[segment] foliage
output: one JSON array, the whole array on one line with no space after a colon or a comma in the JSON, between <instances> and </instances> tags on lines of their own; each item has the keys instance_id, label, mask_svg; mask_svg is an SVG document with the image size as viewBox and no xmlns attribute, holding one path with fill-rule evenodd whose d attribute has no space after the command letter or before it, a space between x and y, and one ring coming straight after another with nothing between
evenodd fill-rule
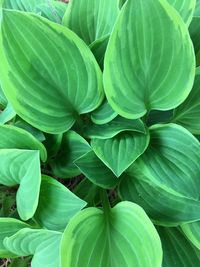
<instances>
[{"instance_id":1,"label":"foliage","mask_svg":"<svg viewBox=\"0 0 200 267\"><path fill-rule=\"evenodd\" d=\"M200 265L200 94L200 40L199 36L200 22L200 0L72 0L68 3L51 0L2 0L0 12L0 258L12 259L10 266L29 267L66 267L196 267Z\"/></svg>"}]
</instances>

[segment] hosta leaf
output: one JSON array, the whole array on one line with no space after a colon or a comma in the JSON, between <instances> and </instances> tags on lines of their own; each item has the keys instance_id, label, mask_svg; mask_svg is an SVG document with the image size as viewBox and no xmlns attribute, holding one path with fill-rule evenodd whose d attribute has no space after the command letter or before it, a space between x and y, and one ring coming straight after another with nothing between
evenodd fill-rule
<instances>
[{"instance_id":1,"label":"hosta leaf","mask_svg":"<svg viewBox=\"0 0 200 267\"><path fill-rule=\"evenodd\" d=\"M26 131L17 127L9 125L0 125L0 149L2 149L7 148L5 149L13 148L22 149L39 150L42 161L46 161L47 155L46 149L45 148L42 143L41 143L29 133Z\"/></svg>"},{"instance_id":2,"label":"hosta leaf","mask_svg":"<svg viewBox=\"0 0 200 267\"><path fill-rule=\"evenodd\" d=\"M60 267L59 247L62 234L59 232L52 231L41 229L35 230L26 228L19 231L12 236L4 239L4 244L7 249L19 256L25 256L34 255L31 264L32 267L42 267L46 266L51 267Z\"/></svg>"},{"instance_id":3,"label":"hosta leaf","mask_svg":"<svg viewBox=\"0 0 200 267\"><path fill-rule=\"evenodd\" d=\"M106 99L105 99L101 106L100 106L93 112L92 112L91 116L91 120L96 124L102 125L103 124L109 123L111 121L115 118L116 118L118 114L113 110Z\"/></svg>"},{"instance_id":4,"label":"hosta leaf","mask_svg":"<svg viewBox=\"0 0 200 267\"><path fill-rule=\"evenodd\" d=\"M194 14L195 18L197 16L200 16L200 1L198 0L196 0L196 4Z\"/></svg>"},{"instance_id":5,"label":"hosta leaf","mask_svg":"<svg viewBox=\"0 0 200 267\"><path fill-rule=\"evenodd\" d=\"M200 14L199 17L193 17L192 21L189 27L190 36L192 40L194 47L196 57L197 65L198 67L200 60L200 38L199 34L200 28Z\"/></svg>"},{"instance_id":6,"label":"hosta leaf","mask_svg":"<svg viewBox=\"0 0 200 267\"><path fill-rule=\"evenodd\" d=\"M199 178L200 172L200 143L187 130L180 126L173 124L167 125L155 125L150 128L151 139L150 144L145 152L128 170L128 176L124 178L121 182L119 189L122 199L134 201L143 207L147 213L157 224L166 225L173 225L175 226L185 222L195 221L200 219L200 209L199 192L200 182Z\"/></svg>"},{"instance_id":7,"label":"hosta leaf","mask_svg":"<svg viewBox=\"0 0 200 267\"><path fill-rule=\"evenodd\" d=\"M29 225L23 222L16 219L10 218L0 218L0 257L3 258L10 257L10 258L15 256L16 255L12 253L7 249L6 249L3 243L4 238L12 236L14 234L20 230L24 228L30 227L29 226Z\"/></svg>"},{"instance_id":8,"label":"hosta leaf","mask_svg":"<svg viewBox=\"0 0 200 267\"><path fill-rule=\"evenodd\" d=\"M63 185L57 181L47 176L43 176L40 190L40 194L38 206L37 210L34 216L35 220L42 226L50 230L63 231L71 218L84 207L87 203L79 198Z\"/></svg>"},{"instance_id":9,"label":"hosta leaf","mask_svg":"<svg viewBox=\"0 0 200 267\"><path fill-rule=\"evenodd\" d=\"M200 265L200 251L193 246L184 236L178 228L168 228L161 227L157 228L159 234L162 242L163 254L163 260L162 267L196 267Z\"/></svg>"},{"instance_id":10,"label":"hosta leaf","mask_svg":"<svg viewBox=\"0 0 200 267\"><path fill-rule=\"evenodd\" d=\"M167 0L179 13L186 24L188 27L190 23L191 22L194 11L195 10L196 0Z\"/></svg>"},{"instance_id":11,"label":"hosta leaf","mask_svg":"<svg viewBox=\"0 0 200 267\"><path fill-rule=\"evenodd\" d=\"M125 4L126 0L119 0L119 6L121 9L124 4Z\"/></svg>"},{"instance_id":12,"label":"hosta leaf","mask_svg":"<svg viewBox=\"0 0 200 267\"><path fill-rule=\"evenodd\" d=\"M128 202L121 202L108 212L107 216L102 210L95 208L88 208L81 212L70 221L64 233L61 244L61 267L73 267L77 266L88 267L99 266L99 267L122 266L153 267L160 267L162 259L162 251L159 237L153 225L143 210L135 204Z\"/></svg>"},{"instance_id":13,"label":"hosta leaf","mask_svg":"<svg viewBox=\"0 0 200 267\"><path fill-rule=\"evenodd\" d=\"M41 180L40 167L39 151L33 150L4 149L0 149L0 184L7 186L11 186L20 185L17 194L16 198L17 204L17 209L20 216L22 220L27 220L31 218L34 214L36 210L38 203L39 193Z\"/></svg>"},{"instance_id":14,"label":"hosta leaf","mask_svg":"<svg viewBox=\"0 0 200 267\"><path fill-rule=\"evenodd\" d=\"M200 134L200 84L200 68L197 68L195 81L193 87L193 88L187 99L183 102L183 104L178 107L174 112L174 116L173 121L179 124L180 124L186 128L191 132L194 134Z\"/></svg>"},{"instance_id":15,"label":"hosta leaf","mask_svg":"<svg viewBox=\"0 0 200 267\"><path fill-rule=\"evenodd\" d=\"M116 112L122 116L127 118L134 119L141 117L148 111L153 109L162 110L168 110L177 106L185 100L192 88L195 71L195 62L193 48L187 28L178 14L166 1L153 0L129 1L124 5L110 38L105 57L104 72L104 86L108 101Z\"/></svg>"},{"instance_id":16,"label":"hosta leaf","mask_svg":"<svg viewBox=\"0 0 200 267\"><path fill-rule=\"evenodd\" d=\"M13 108L10 103L8 103L4 110L1 112L0 113L0 125L4 124L14 118L16 114Z\"/></svg>"},{"instance_id":17,"label":"hosta leaf","mask_svg":"<svg viewBox=\"0 0 200 267\"><path fill-rule=\"evenodd\" d=\"M81 157L74 162L75 164L86 177L93 183L103 188L112 188L116 186L118 182L117 178L107 166L105 166L101 160L97 157L93 151L91 151Z\"/></svg>"},{"instance_id":18,"label":"hosta leaf","mask_svg":"<svg viewBox=\"0 0 200 267\"><path fill-rule=\"evenodd\" d=\"M93 149L95 153L104 163L107 167L111 169L114 174L118 177L145 151L149 143L149 135L142 134L133 132L124 132L119 134L112 138L106 139L92 139L91 144Z\"/></svg>"},{"instance_id":19,"label":"hosta leaf","mask_svg":"<svg viewBox=\"0 0 200 267\"><path fill-rule=\"evenodd\" d=\"M93 42L90 46L90 48L96 59L98 63L102 70L103 70L104 60L104 58L107 46L109 40L110 34L109 34L105 36L100 39L97 40Z\"/></svg>"},{"instance_id":20,"label":"hosta leaf","mask_svg":"<svg viewBox=\"0 0 200 267\"><path fill-rule=\"evenodd\" d=\"M47 150L49 158L54 157L55 157L60 149L62 141L63 135L64 134L54 134L56 135L50 134L45 134L45 139L44 144Z\"/></svg>"},{"instance_id":21,"label":"hosta leaf","mask_svg":"<svg viewBox=\"0 0 200 267\"><path fill-rule=\"evenodd\" d=\"M34 12L35 10L36 5L41 3L45 1L43 0L3 0L3 7L9 9L19 10L23 11Z\"/></svg>"},{"instance_id":22,"label":"hosta leaf","mask_svg":"<svg viewBox=\"0 0 200 267\"><path fill-rule=\"evenodd\" d=\"M69 4L67 10L63 19L63 24L74 31L78 35L88 44L90 44L96 40L100 39L110 33L111 33L114 24L119 13L118 2L117 0L76 0L72 0Z\"/></svg>"},{"instance_id":23,"label":"hosta leaf","mask_svg":"<svg viewBox=\"0 0 200 267\"><path fill-rule=\"evenodd\" d=\"M96 125L96 124L91 125L86 128L84 133L86 137L93 138L104 139L111 138L122 132L126 131L130 131L142 133L145 133L146 131L145 127L141 120L131 120L123 118L119 116L117 117L108 123L100 125Z\"/></svg>"},{"instance_id":24,"label":"hosta leaf","mask_svg":"<svg viewBox=\"0 0 200 267\"><path fill-rule=\"evenodd\" d=\"M1 87L0 85L0 108L3 108L1 107L5 108L7 106L7 102L8 103L4 93L3 92L2 88Z\"/></svg>"},{"instance_id":25,"label":"hosta leaf","mask_svg":"<svg viewBox=\"0 0 200 267\"><path fill-rule=\"evenodd\" d=\"M195 222L181 225L181 228L184 233L186 236L193 244L196 248L200 249L200 221L197 221Z\"/></svg>"},{"instance_id":26,"label":"hosta leaf","mask_svg":"<svg viewBox=\"0 0 200 267\"><path fill-rule=\"evenodd\" d=\"M51 164L51 166L55 175L61 178L68 178L76 176L80 174L80 170L75 166L74 161L91 150L91 149L87 141L74 131L69 131L66 133L64 133L61 145L61 149L53 160Z\"/></svg>"},{"instance_id":27,"label":"hosta leaf","mask_svg":"<svg viewBox=\"0 0 200 267\"><path fill-rule=\"evenodd\" d=\"M173 115L173 111L175 110L171 109L173 110L166 111L162 111L152 110L148 115L147 120L146 122L148 126L149 126L160 123L169 123L172 119Z\"/></svg>"},{"instance_id":28,"label":"hosta leaf","mask_svg":"<svg viewBox=\"0 0 200 267\"><path fill-rule=\"evenodd\" d=\"M4 10L2 24L2 41L1 48L2 68L0 69L1 79L5 94L13 106L18 115L35 127L43 131L51 133L58 133L66 131L71 127L80 114L86 113L92 111L100 104L103 99L102 80L101 72L91 51L75 34L68 29L60 25L54 23L34 14L15 11Z\"/></svg>"}]
</instances>

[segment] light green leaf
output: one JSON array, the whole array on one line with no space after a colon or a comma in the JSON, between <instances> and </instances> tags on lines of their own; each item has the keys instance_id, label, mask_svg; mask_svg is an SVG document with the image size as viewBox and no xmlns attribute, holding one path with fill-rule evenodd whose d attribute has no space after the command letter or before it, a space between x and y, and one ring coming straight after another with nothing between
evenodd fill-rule
<instances>
[{"instance_id":1,"label":"light green leaf","mask_svg":"<svg viewBox=\"0 0 200 267\"><path fill-rule=\"evenodd\" d=\"M1 112L0 113L0 125L7 123L9 121L14 118L16 114L11 104L9 103L8 103L4 110Z\"/></svg>"},{"instance_id":2,"label":"light green leaf","mask_svg":"<svg viewBox=\"0 0 200 267\"><path fill-rule=\"evenodd\" d=\"M54 179L47 176L43 176L40 190L40 194L38 206L36 212L34 216L35 220L42 226L50 230L63 231L71 218L84 207L87 203L79 198L75 195L66 187Z\"/></svg>"},{"instance_id":3,"label":"light green leaf","mask_svg":"<svg viewBox=\"0 0 200 267\"><path fill-rule=\"evenodd\" d=\"M8 125L0 125L0 149L11 149L15 148L18 149L22 149L39 150L42 161L46 161L47 157L47 153L45 148L41 142L40 142L34 137L31 134L24 130L14 126Z\"/></svg>"},{"instance_id":4,"label":"light green leaf","mask_svg":"<svg viewBox=\"0 0 200 267\"><path fill-rule=\"evenodd\" d=\"M162 242L163 254L163 260L162 267L195 267L200 266L200 251L195 248L184 236L178 228L168 228L158 227L157 229L160 236Z\"/></svg>"},{"instance_id":5,"label":"light green leaf","mask_svg":"<svg viewBox=\"0 0 200 267\"><path fill-rule=\"evenodd\" d=\"M42 229L35 230L26 228L19 231L12 236L4 239L4 244L7 249L19 256L25 256L34 255L31 264L32 267L59 267L60 265L59 248L62 235L60 232L51 231Z\"/></svg>"},{"instance_id":6,"label":"light green leaf","mask_svg":"<svg viewBox=\"0 0 200 267\"><path fill-rule=\"evenodd\" d=\"M176 109L175 108L174 114L173 121L183 126L187 129L194 134L200 134L200 84L200 67L196 69L196 76L192 91L190 93L187 99Z\"/></svg>"},{"instance_id":7,"label":"light green leaf","mask_svg":"<svg viewBox=\"0 0 200 267\"><path fill-rule=\"evenodd\" d=\"M154 267L160 267L162 259L162 250L159 237L153 225L143 210L137 205L130 202L121 202L105 214L102 210L95 208L88 208L78 214L69 223L64 233L61 243L61 266L64 267L92 267L96 266L103 267L117 266Z\"/></svg>"},{"instance_id":8,"label":"light green leaf","mask_svg":"<svg viewBox=\"0 0 200 267\"><path fill-rule=\"evenodd\" d=\"M82 156L91 150L90 146L85 139L75 132L73 131L68 131L66 134L65 132L62 139L61 148L59 152L58 152L56 156L53 160L51 164L52 169L54 174L59 177L62 178L69 178L74 177L78 175L80 175L80 170L75 166L74 161Z\"/></svg>"},{"instance_id":9,"label":"light green leaf","mask_svg":"<svg viewBox=\"0 0 200 267\"><path fill-rule=\"evenodd\" d=\"M106 139L92 139L91 145L95 153L112 172L118 177L145 151L149 143L149 135L146 135L134 132L124 132L119 134L112 138Z\"/></svg>"},{"instance_id":10,"label":"light green leaf","mask_svg":"<svg viewBox=\"0 0 200 267\"><path fill-rule=\"evenodd\" d=\"M0 184L7 186L15 186L19 184L19 190L18 188L16 199L18 212L22 220L27 220L31 218L34 214L36 210L38 203L40 187L41 180L39 151L33 150L4 149L0 149Z\"/></svg>"},{"instance_id":11,"label":"light green leaf","mask_svg":"<svg viewBox=\"0 0 200 267\"><path fill-rule=\"evenodd\" d=\"M5 96L5 94L4 94L2 89L0 85L0 108L5 108L6 107L8 102Z\"/></svg>"},{"instance_id":12,"label":"light green leaf","mask_svg":"<svg viewBox=\"0 0 200 267\"><path fill-rule=\"evenodd\" d=\"M30 227L29 226L29 225L19 220L11 218L0 218L0 257L3 258L11 258L16 256L16 255L12 253L4 246L3 241L6 237L10 237L11 236L20 230L24 228Z\"/></svg>"},{"instance_id":13,"label":"light green leaf","mask_svg":"<svg viewBox=\"0 0 200 267\"><path fill-rule=\"evenodd\" d=\"M108 123L100 125L98 125L94 124L87 127L84 132L84 135L90 138L94 138L103 139L111 138L122 132L126 131L130 131L142 133L145 133L146 131L145 127L142 121L140 120L131 120L123 118L119 116L117 117Z\"/></svg>"},{"instance_id":14,"label":"light green leaf","mask_svg":"<svg viewBox=\"0 0 200 267\"><path fill-rule=\"evenodd\" d=\"M93 151L91 151L81 157L74 162L75 164L86 177L93 183L103 188L110 189L108 188L113 188L117 185L118 181L117 177L116 177L108 167L104 165L102 161L97 157Z\"/></svg>"},{"instance_id":15,"label":"light green leaf","mask_svg":"<svg viewBox=\"0 0 200 267\"><path fill-rule=\"evenodd\" d=\"M181 228L184 233L186 236L192 243L196 248L200 250L200 221L197 221L195 222L181 225Z\"/></svg>"},{"instance_id":16,"label":"light green leaf","mask_svg":"<svg viewBox=\"0 0 200 267\"><path fill-rule=\"evenodd\" d=\"M200 181L199 177L200 173L200 144L198 140L183 127L173 124L167 125L155 125L150 128L150 132L151 138L149 147L141 157L128 169L127 174L121 182L119 189L120 196L124 200L130 200L135 202L142 206L155 223L166 226L176 226L182 223L191 222L200 219L200 206L199 195Z\"/></svg>"},{"instance_id":17,"label":"light green leaf","mask_svg":"<svg viewBox=\"0 0 200 267\"><path fill-rule=\"evenodd\" d=\"M113 110L106 99L105 99L101 106L99 106L96 110L92 112L91 117L92 122L93 122L100 125L108 123L117 117L118 114Z\"/></svg>"},{"instance_id":18,"label":"light green leaf","mask_svg":"<svg viewBox=\"0 0 200 267\"><path fill-rule=\"evenodd\" d=\"M108 101L114 110L122 116L131 119L140 118L152 109L163 110L169 110L179 105L185 100L192 88L195 71L195 61L193 47L187 28L180 17L171 5L165 1L155 0L138 0L136 1L128 1L124 6L121 11L110 38L105 57L104 72L104 87Z\"/></svg>"},{"instance_id":19,"label":"light green leaf","mask_svg":"<svg viewBox=\"0 0 200 267\"><path fill-rule=\"evenodd\" d=\"M194 17L199 16L200 16L200 1L198 0L196 0L196 4L194 13Z\"/></svg>"},{"instance_id":20,"label":"light green leaf","mask_svg":"<svg viewBox=\"0 0 200 267\"><path fill-rule=\"evenodd\" d=\"M63 24L72 30L84 40L88 45L99 39L105 36L111 32L117 17L119 13L118 1L116 0L77 0L73 0L69 2L67 10L63 19Z\"/></svg>"},{"instance_id":21,"label":"light green leaf","mask_svg":"<svg viewBox=\"0 0 200 267\"><path fill-rule=\"evenodd\" d=\"M44 2L44 0L3 0L3 8L18 10L32 12L36 11L35 10L36 5L40 3Z\"/></svg>"},{"instance_id":22,"label":"light green leaf","mask_svg":"<svg viewBox=\"0 0 200 267\"><path fill-rule=\"evenodd\" d=\"M167 0L179 13L186 24L188 27L192 19L192 17L194 13L196 2L196 0Z\"/></svg>"},{"instance_id":23,"label":"light green leaf","mask_svg":"<svg viewBox=\"0 0 200 267\"><path fill-rule=\"evenodd\" d=\"M4 10L3 14L0 50L0 55L2 61L0 71L2 83L6 96L19 116L35 127L45 132L54 133L59 133L67 131L74 123L80 114L88 113L98 107L103 99L102 76L100 69L92 53L83 41L67 28L49 21L39 16L29 13L14 11Z\"/></svg>"}]
</instances>

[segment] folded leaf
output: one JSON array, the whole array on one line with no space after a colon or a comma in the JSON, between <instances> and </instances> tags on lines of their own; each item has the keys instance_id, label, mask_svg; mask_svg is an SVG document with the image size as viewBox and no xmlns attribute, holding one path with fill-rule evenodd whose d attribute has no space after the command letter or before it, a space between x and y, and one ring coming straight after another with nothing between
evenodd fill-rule
<instances>
[{"instance_id":1,"label":"folded leaf","mask_svg":"<svg viewBox=\"0 0 200 267\"><path fill-rule=\"evenodd\" d=\"M197 221L195 222L181 225L181 228L185 235L196 248L200 250L200 221Z\"/></svg>"},{"instance_id":2,"label":"folded leaf","mask_svg":"<svg viewBox=\"0 0 200 267\"><path fill-rule=\"evenodd\" d=\"M162 255L162 250L159 237L153 225L143 210L135 204L128 202L121 202L108 212L107 216L102 210L95 208L88 208L81 212L70 221L64 233L61 244L61 266L64 267L87 267L92 267L97 266L101 267L120 266L161 267Z\"/></svg>"},{"instance_id":3,"label":"folded leaf","mask_svg":"<svg viewBox=\"0 0 200 267\"><path fill-rule=\"evenodd\" d=\"M43 176L40 190L40 194L38 206L36 212L34 216L35 220L42 226L50 230L63 231L71 218L84 207L87 203L79 198L75 195L67 188L56 180L51 178L47 176Z\"/></svg>"},{"instance_id":4,"label":"folded leaf","mask_svg":"<svg viewBox=\"0 0 200 267\"><path fill-rule=\"evenodd\" d=\"M105 36L111 32L119 12L118 4L118 0L77 0L73 0L69 2L67 10L63 19L63 24L72 30L79 35L88 45L95 41Z\"/></svg>"},{"instance_id":5,"label":"folded leaf","mask_svg":"<svg viewBox=\"0 0 200 267\"><path fill-rule=\"evenodd\" d=\"M7 249L19 256L25 256L34 255L31 264L32 267L60 267L60 263L59 250L60 242L62 235L60 232L51 231L43 229L37 229L37 230L25 228L19 231L12 236L4 239L4 244Z\"/></svg>"},{"instance_id":6,"label":"folded leaf","mask_svg":"<svg viewBox=\"0 0 200 267\"><path fill-rule=\"evenodd\" d=\"M110 38L105 57L104 70L104 87L108 101L116 112L122 116L131 119L140 118L152 109L163 110L168 110L177 106L185 100L192 88L195 71L195 61L192 43L186 26L174 8L165 1L155 0L133 0L126 3L121 11Z\"/></svg>"},{"instance_id":7,"label":"folded leaf","mask_svg":"<svg viewBox=\"0 0 200 267\"><path fill-rule=\"evenodd\" d=\"M2 84L6 95L19 116L35 127L45 132L54 133L59 133L67 131L74 123L80 114L87 113L98 107L103 99L102 80L102 75L99 67L90 49L85 45L83 41L67 28L36 15L29 13L14 11L4 10L3 13L0 50L2 62L0 70Z\"/></svg>"},{"instance_id":8,"label":"folded leaf","mask_svg":"<svg viewBox=\"0 0 200 267\"><path fill-rule=\"evenodd\" d=\"M17 209L20 216L22 220L27 220L32 218L37 208L39 196L40 186L41 180L39 151L33 150L4 149L0 149L0 184L7 186L15 186L19 184L19 189L18 189L16 198L17 204Z\"/></svg>"}]
</instances>

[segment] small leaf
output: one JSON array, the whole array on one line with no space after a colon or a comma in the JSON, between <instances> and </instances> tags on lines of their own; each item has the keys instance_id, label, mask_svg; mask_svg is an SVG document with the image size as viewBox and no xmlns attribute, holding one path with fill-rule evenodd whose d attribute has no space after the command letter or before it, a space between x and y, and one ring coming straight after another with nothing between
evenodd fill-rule
<instances>
[{"instance_id":1,"label":"small leaf","mask_svg":"<svg viewBox=\"0 0 200 267\"><path fill-rule=\"evenodd\" d=\"M165 1L151 0L139 0L135 1L128 1L122 9L112 32L106 52L104 67L104 88L109 103L118 114L129 119L136 119L141 117L151 110L168 110L176 107L185 100L192 88L195 71L195 61L192 43L186 26L174 8Z\"/></svg>"},{"instance_id":2,"label":"small leaf","mask_svg":"<svg viewBox=\"0 0 200 267\"><path fill-rule=\"evenodd\" d=\"M92 267L97 266L101 267L122 266L161 267L162 251L160 239L153 225L143 210L135 204L128 202L121 202L109 211L107 216L102 210L95 208L88 208L76 215L69 223L63 235L61 243L61 266L64 267Z\"/></svg>"},{"instance_id":3,"label":"small leaf","mask_svg":"<svg viewBox=\"0 0 200 267\"><path fill-rule=\"evenodd\" d=\"M1 112L0 113L0 125L2 125L6 123L15 117L16 114L13 108L10 103L8 103L4 110Z\"/></svg>"},{"instance_id":4,"label":"small leaf","mask_svg":"<svg viewBox=\"0 0 200 267\"><path fill-rule=\"evenodd\" d=\"M74 177L81 174L79 169L75 166L74 161L82 156L91 150L90 146L89 145L85 139L75 132L73 131L68 131L68 132L64 134L62 139L61 148L57 155L53 160L51 164L52 169L54 174L58 177L63 178L69 178Z\"/></svg>"},{"instance_id":5,"label":"small leaf","mask_svg":"<svg viewBox=\"0 0 200 267\"><path fill-rule=\"evenodd\" d=\"M40 190L40 194L38 206L36 212L34 216L35 220L42 226L50 230L63 231L71 218L84 207L87 203L79 198L75 195L68 189L56 180L51 178L47 176L43 176Z\"/></svg>"},{"instance_id":6,"label":"small leaf","mask_svg":"<svg viewBox=\"0 0 200 267\"><path fill-rule=\"evenodd\" d=\"M149 143L149 135L146 135L134 132L124 132L119 134L112 138L106 139L92 139L91 144L93 149L95 153L104 163L107 167L111 169L114 174L118 177L145 151Z\"/></svg>"},{"instance_id":7,"label":"small leaf","mask_svg":"<svg viewBox=\"0 0 200 267\"><path fill-rule=\"evenodd\" d=\"M0 149L0 184L7 186L13 186L20 185L18 190L16 199L17 203L17 209L20 216L22 220L27 220L31 218L34 214L36 210L38 203L40 187L41 180L40 167L39 151L31 150L6 149Z\"/></svg>"},{"instance_id":8,"label":"small leaf","mask_svg":"<svg viewBox=\"0 0 200 267\"><path fill-rule=\"evenodd\" d=\"M99 39L111 33L113 27L119 12L118 4L118 0L100 0L96 1L92 0L73 0L69 2L67 10L63 19L63 24L72 30L88 44L90 44Z\"/></svg>"},{"instance_id":9,"label":"small leaf","mask_svg":"<svg viewBox=\"0 0 200 267\"><path fill-rule=\"evenodd\" d=\"M194 222L186 224L181 225L181 228L185 235L196 248L200 250L200 221L195 221L197 222Z\"/></svg>"},{"instance_id":10,"label":"small leaf","mask_svg":"<svg viewBox=\"0 0 200 267\"><path fill-rule=\"evenodd\" d=\"M36 230L26 228L19 231L15 234L10 237L4 238L4 246L10 251L15 254L19 256L25 256L34 255L31 264L32 267L42 267L46 266L51 267L59 267L60 265L59 248L62 235L60 232L51 231L43 229Z\"/></svg>"},{"instance_id":11,"label":"small leaf","mask_svg":"<svg viewBox=\"0 0 200 267\"><path fill-rule=\"evenodd\" d=\"M103 188L110 189L108 188L113 188L117 185L118 181L117 177L113 174L111 170L105 166L101 160L97 157L93 151L91 151L81 157L74 162L75 164L86 177L93 183Z\"/></svg>"}]
</instances>

